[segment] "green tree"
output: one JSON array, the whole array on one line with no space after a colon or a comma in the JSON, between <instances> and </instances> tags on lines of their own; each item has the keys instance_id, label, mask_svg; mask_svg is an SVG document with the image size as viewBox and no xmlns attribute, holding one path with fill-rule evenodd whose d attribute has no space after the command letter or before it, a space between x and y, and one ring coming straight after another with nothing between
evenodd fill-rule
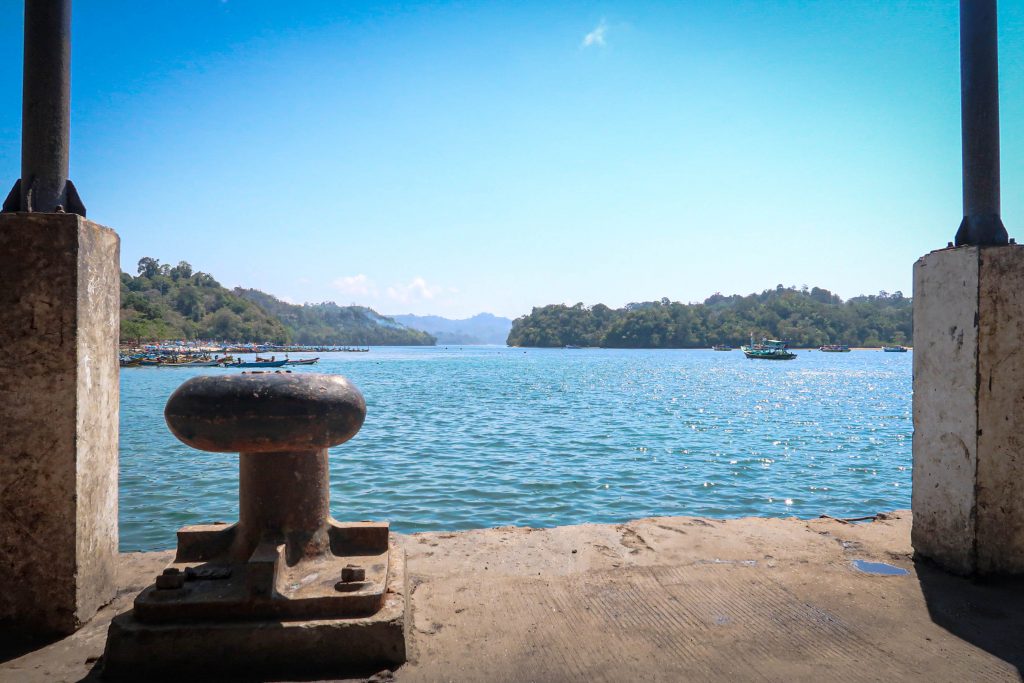
<instances>
[{"instance_id":1,"label":"green tree","mask_svg":"<svg viewBox=\"0 0 1024 683\"><path fill-rule=\"evenodd\" d=\"M158 260L150 257L144 257L138 261L138 274L146 278L152 278L160 273L160 264Z\"/></svg>"}]
</instances>

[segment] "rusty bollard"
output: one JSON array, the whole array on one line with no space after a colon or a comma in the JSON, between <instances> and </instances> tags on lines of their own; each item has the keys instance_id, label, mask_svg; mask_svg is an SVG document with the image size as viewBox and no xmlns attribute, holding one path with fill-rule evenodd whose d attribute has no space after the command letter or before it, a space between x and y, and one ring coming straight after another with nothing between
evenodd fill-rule
<instances>
[{"instance_id":1,"label":"rusty bollard","mask_svg":"<svg viewBox=\"0 0 1024 683\"><path fill-rule=\"evenodd\" d=\"M180 529L175 561L136 598L130 619L115 620L108 641L108 665L116 674L121 664L136 666L162 660L162 670L209 672L209 668L196 668L196 658L208 653L214 670L239 674L239 659L258 655L261 671L274 670L274 655L265 648L281 647L280 670L283 674L338 671L342 664L395 664L404 661L405 589L404 556L390 541L388 524L371 522L339 523L330 516L328 449L355 436L365 420L366 408L362 394L342 376L298 373L207 376L191 378L177 389L166 404L165 417L170 430L183 442L202 451L239 453L239 518L236 524L195 525ZM165 639L174 645L165 653L152 654L169 627L176 634ZM233 653L234 664L224 669L224 652ZM195 642L194 651L182 647L182 641ZM151 651L142 659L131 648ZM311 659L296 656L308 646Z\"/></svg>"}]
</instances>

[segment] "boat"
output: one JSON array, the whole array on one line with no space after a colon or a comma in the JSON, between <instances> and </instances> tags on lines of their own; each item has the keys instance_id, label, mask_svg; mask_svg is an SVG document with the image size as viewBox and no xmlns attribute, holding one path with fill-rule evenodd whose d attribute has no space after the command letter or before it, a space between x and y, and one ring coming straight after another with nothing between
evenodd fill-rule
<instances>
[{"instance_id":1,"label":"boat","mask_svg":"<svg viewBox=\"0 0 1024 683\"><path fill-rule=\"evenodd\" d=\"M824 352L850 352L851 350L849 346L842 344L827 344L819 347L819 351Z\"/></svg>"},{"instance_id":2,"label":"boat","mask_svg":"<svg viewBox=\"0 0 1024 683\"><path fill-rule=\"evenodd\" d=\"M242 362L237 362L222 364L222 367L229 368L256 368L281 367L288 363L287 359L280 361Z\"/></svg>"},{"instance_id":3,"label":"boat","mask_svg":"<svg viewBox=\"0 0 1024 683\"><path fill-rule=\"evenodd\" d=\"M761 342L756 344L754 342L753 336L751 336L750 345L739 347L748 359L781 360L789 360L797 358L797 355L786 348L788 342L778 340L763 338Z\"/></svg>"},{"instance_id":4,"label":"boat","mask_svg":"<svg viewBox=\"0 0 1024 683\"><path fill-rule=\"evenodd\" d=\"M286 365L315 365L319 360L319 356L311 359L287 360L285 362Z\"/></svg>"},{"instance_id":5,"label":"boat","mask_svg":"<svg viewBox=\"0 0 1024 683\"><path fill-rule=\"evenodd\" d=\"M563 348L567 350L579 350L583 348L580 345L566 344Z\"/></svg>"},{"instance_id":6,"label":"boat","mask_svg":"<svg viewBox=\"0 0 1024 683\"><path fill-rule=\"evenodd\" d=\"M725 344L717 344L712 346L712 350L717 351L731 351L734 349L730 346Z\"/></svg>"},{"instance_id":7,"label":"boat","mask_svg":"<svg viewBox=\"0 0 1024 683\"><path fill-rule=\"evenodd\" d=\"M908 348L901 345L895 345L893 346L883 346L882 348L883 352L887 352L904 353L908 351Z\"/></svg>"}]
</instances>

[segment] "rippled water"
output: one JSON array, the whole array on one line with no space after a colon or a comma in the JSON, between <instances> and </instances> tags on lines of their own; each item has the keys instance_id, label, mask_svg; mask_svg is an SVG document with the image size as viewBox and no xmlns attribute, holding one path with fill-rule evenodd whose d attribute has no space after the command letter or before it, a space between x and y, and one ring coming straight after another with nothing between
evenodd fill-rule
<instances>
[{"instance_id":1,"label":"rippled water","mask_svg":"<svg viewBox=\"0 0 1024 683\"><path fill-rule=\"evenodd\" d=\"M333 515L340 520L388 519L396 531L449 530L505 525L549 526L587 522L617 522L650 515L762 516L858 516L909 506L911 449L911 354L799 352L798 360L783 362L749 361L740 353L697 350L528 350L497 347L440 347L436 348L376 348L366 354L323 354L319 365L294 370L344 374L363 390L369 408L366 423L355 439L331 451ZM174 547L174 530L185 524L235 520L237 516L237 456L196 451L181 444L167 431L161 412L170 393L190 375L240 372L236 369L123 369L122 374L120 514L122 551Z\"/></svg>"}]
</instances>

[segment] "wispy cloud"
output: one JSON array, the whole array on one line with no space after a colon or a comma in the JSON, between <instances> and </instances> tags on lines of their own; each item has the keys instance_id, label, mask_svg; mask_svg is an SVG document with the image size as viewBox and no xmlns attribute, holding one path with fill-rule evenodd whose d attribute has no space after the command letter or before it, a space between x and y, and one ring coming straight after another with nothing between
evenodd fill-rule
<instances>
[{"instance_id":1,"label":"wispy cloud","mask_svg":"<svg viewBox=\"0 0 1024 683\"><path fill-rule=\"evenodd\" d=\"M358 275L339 277L332 282L332 286L343 294L359 296L368 296L375 297L377 294L377 289L373 281L364 274L356 274Z\"/></svg>"},{"instance_id":2,"label":"wispy cloud","mask_svg":"<svg viewBox=\"0 0 1024 683\"><path fill-rule=\"evenodd\" d=\"M381 310L400 306L407 309L403 312L430 313L442 313L454 304L459 291L456 287L431 283L421 276L388 285L376 281L365 274L339 276L330 282L331 289L341 294L339 298L356 304L369 306Z\"/></svg>"},{"instance_id":3,"label":"wispy cloud","mask_svg":"<svg viewBox=\"0 0 1024 683\"><path fill-rule=\"evenodd\" d=\"M594 46L603 47L606 45L606 35L609 28L603 18L598 25L591 31L585 35L580 46L585 48Z\"/></svg>"},{"instance_id":4,"label":"wispy cloud","mask_svg":"<svg viewBox=\"0 0 1024 683\"><path fill-rule=\"evenodd\" d=\"M419 301L432 300L444 291L443 287L428 284L423 277L415 277L407 283L395 285L387 288L386 293L387 297L394 301L402 303L410 303Z\"/></svg>"}]
</instances>

